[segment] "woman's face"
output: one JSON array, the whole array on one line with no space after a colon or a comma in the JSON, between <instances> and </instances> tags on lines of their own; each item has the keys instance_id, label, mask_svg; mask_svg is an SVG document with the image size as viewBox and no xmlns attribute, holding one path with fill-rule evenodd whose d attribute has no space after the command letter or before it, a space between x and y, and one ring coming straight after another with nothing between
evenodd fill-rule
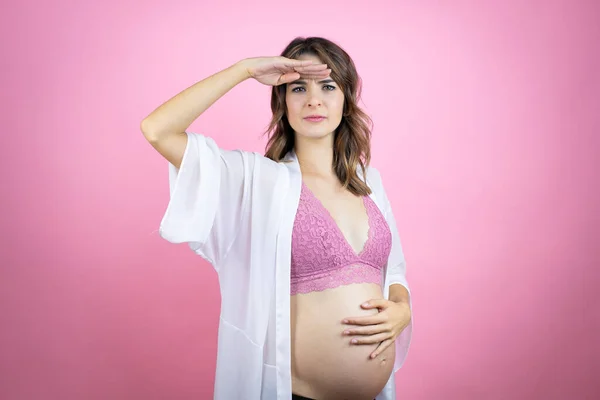
<instances>
[{"instance_id":1,"label":"woman's face","mask_svg":"<svg viewBox=\"0 0 600 400\"><path fill-rule=\"evenodd\" d=\"M287 85L286 92L287 118L296 135L309 138L320 138L332 134L338 127L342 118L344 103L344 94L337 83L330 78L315 80L302 78ZM312 60L316 63L321 64L321 60L315 55L304 54L298 58L302 60ZM320 118L309 118L315 116Z\"/></svg>"}]
</instances>

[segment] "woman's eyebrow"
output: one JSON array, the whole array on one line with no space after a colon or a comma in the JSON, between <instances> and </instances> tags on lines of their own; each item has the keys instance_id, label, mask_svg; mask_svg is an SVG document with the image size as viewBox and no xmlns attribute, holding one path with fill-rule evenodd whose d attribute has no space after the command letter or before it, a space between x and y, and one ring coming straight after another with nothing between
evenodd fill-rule
<instances>
[{"instance_id":1,"label":"woman's eyebrow","mask_svg":"<svg viewBox=\"0 0 600 400\"><path fill-rule=\"evenodd\" d=\"M297 80L292 82L289 84L305 85L306 83L306 81L302 80ZM336 82L332 79L326 79L318 82L319 84L330 83L334 83Z\"/></svg>"}]
</instances>

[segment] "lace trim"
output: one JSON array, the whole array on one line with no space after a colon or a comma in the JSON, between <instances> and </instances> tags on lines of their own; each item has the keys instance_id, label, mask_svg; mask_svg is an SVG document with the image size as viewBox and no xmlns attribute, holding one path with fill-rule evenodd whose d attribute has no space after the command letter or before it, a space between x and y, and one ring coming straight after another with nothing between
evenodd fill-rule
<instances>
[{"instance_id":1,"label":"lace trim","mask_svg":"<svg viewBox=\"0 0 600 400\"><path fill-rule=\"evenodd\" d=\"M327 272L318 276L309 276L297 279L291 282L291 295L301 294L329 289L356 283L374 283L381 287L382 275L382 271L367 265L361 264L356 264Z\"/></svg>"}]
</instances>

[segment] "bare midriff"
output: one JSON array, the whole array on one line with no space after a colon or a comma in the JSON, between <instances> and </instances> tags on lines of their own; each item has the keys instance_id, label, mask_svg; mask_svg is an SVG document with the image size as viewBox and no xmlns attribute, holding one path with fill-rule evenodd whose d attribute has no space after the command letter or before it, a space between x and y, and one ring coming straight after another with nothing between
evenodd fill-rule
<instances>
[{"instance_id":1,"label":"bare midriff","mask_svg":"<svg viewBox=\"0 0 600 400\"><path fill-rule=\"evenodd\" d=\"M369 337L355 335L349 336L343 334L344 330L358 326L341 323L344 318L378 314L378 309L362 309L361 304L368 300L383 298L381 287L373 283L355 283L334 288L291 296L291 329L292 389L293 393L314 399L372 400L382 391L392 373L395 357L395 346L391 345L374 359L369 357L379 344L350 344L352 337Z\"/></svg>"}]
</instances>

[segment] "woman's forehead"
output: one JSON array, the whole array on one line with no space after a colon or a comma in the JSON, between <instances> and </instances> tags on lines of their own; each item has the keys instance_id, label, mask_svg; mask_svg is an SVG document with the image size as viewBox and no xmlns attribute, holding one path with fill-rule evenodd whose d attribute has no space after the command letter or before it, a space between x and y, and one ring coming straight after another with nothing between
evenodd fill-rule
<instances>
[{"instance_id":1,"label":"woman's forehead","mask_svg":"<svg viewBox=\"0 0 600 400\"><path fill-rule=\"evenodd\" d=\"M317 63L321 64L322 62L322 61L317 55L309 53L304 53L297 57L298 60L311 60Z\"/></svg>"}]
</instances>

